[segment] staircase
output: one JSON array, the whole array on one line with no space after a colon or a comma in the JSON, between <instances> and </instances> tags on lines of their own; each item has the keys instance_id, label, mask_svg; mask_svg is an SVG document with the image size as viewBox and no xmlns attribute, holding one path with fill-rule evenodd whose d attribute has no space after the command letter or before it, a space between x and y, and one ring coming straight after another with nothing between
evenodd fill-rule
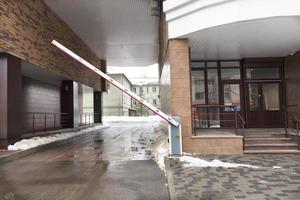
<instances>
[{"instance_id":1,"label":"staircase","mask_svg":"<svg viewBox=\"0 0 300 200\"><path fill-rule=\"evenodd\" d=\"M285 134L285 130L283 129L245 129L243 134L244 136L244 153L296 153L300 153L300 152L298 148L298 144L295 142Z\"/></svg>"}]
</instances>

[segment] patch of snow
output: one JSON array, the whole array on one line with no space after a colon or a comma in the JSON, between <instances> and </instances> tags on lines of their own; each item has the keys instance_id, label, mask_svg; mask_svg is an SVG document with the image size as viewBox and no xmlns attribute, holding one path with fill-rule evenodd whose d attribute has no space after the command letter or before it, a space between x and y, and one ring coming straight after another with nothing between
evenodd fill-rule
<instances>
[{"instance_id":1,"label":"patch of snow","mask_svg":"<svg viewBox=\"0 0 300 200\"><path fill-rule=\"evenodd\" d=\"M169 155L169 149L168 147L169 145L166 141L162 143L158 146L155 157L156 157L156 161L159 167L162 171L166 171L165 170L164 158Z\"/></svg>"},{"instance_id":2,"label":"patch of snow","mask_svg":"<svg viewBox=\"0 0 300 200\"><path fill-rule=\"evenodd\" d=\"M193 157L189 156L182 156L178 158L180 160L178 161L184 162L183 167L215 167L232 168L244 167L247 168L252 168L256 169L260 167L245 164L229 163L223 162L219 160L216 159L212 161L207 161L203 159Z\"/></svg>"},{"instance_id":3,"label":"patch of snow","mask_svg":"<svg viewBox=\"0 0 300 200\"><path fill-rule=\"evenodd\" d=\"M197 155L196 153L192 153L182 152L182 155L186 156L190 156Z\"/></svg>"},{"instance_id":4,"label":"patch of snow","mask_svg":"<svg viewBox=\"0 0 300 200\"><path fill-rule=\"evenodd\" d=\"M75 132L68 132L55 134L47 136L39 136L28 139L24 139L20 141L15 143L16 144L10 145L8 146L8 150L16 151L17 150L25 150L29 149L42 145L57 141L63 140L77 136L82 135L95 130L104 128L109 127L109 124L105 123L102 125L100 125L88 128Z\"/></svg>"},{"instance_id":5,"label":"patch of snow","mask_svg":"<svg viewBox=\"0 0 300 200\"><path fill-rule=\"evenodd\" d=\"M282 167L278 166L273 166L273 169L282 169Z\"/></svg>"},{"instance_id":6,"label":"patch of snow","mask_svg":"<svg viewBox=\"0 0 300 200\"><path fill-rule=\"evenodd\" d=\"M269 182L262 180L258 181L260 184L267 184Z\"/></svg>"},{"instance_id":7,"label":"patch of snow","mask_svg":"<svg viewBox=\"0 0 300 200\"><path fill-rule=\"evenodd\" d=\"M154 116L140 117L124 116L105 116L103 117L103 121L108 122L157 122L161 121L161 118L159 116L155 115Z\"/></svg>"},{"instance_id":8,"label":"patch of snow","mask_svg":"<svg viewBox=\"0 0 300 200\"><path fill-rule=\"evenodd\" d=\"M156 126L155 131L157 135L157 137L156 137L151 145L153 159L157 164L162 171L165 172L165 167L164 158L168 156L169 156L169 147L168 138L167 134L163 131L163 126L160 122L160 124Z\"/></svg>"}]
</instances>

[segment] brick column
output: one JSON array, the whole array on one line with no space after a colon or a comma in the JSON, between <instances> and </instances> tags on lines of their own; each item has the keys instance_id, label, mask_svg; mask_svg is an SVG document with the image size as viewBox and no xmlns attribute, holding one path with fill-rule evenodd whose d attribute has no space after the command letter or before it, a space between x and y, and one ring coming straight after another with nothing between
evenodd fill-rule
<instances>
[{"instance_id":1,"label":"brick column","mask_svg":"<svg viewBox=\"0 0 300 200\"><path fill-rule=\"evenodd\" d=\"M171 89L171 114L174 116L178 116L182 119L183 150L187 149L189 140L192 135L192 126L191 91L191 80L190 63L189 48L189 44L187 39L175 39L169 41L169 57L170 67Z\"/></svg>"},{"instance_id":2,"label":"brick column","mask_svg":"<svg viewBox=\"0 0 300 200\"><path fill-rule=\"evenodd\" d=\"M4 53L0 53L0 139L16 139L20 138L21 134L22 121L21 102L22 86L21 63L20 59L11 55Z\"/></svg>"}]
</instances>

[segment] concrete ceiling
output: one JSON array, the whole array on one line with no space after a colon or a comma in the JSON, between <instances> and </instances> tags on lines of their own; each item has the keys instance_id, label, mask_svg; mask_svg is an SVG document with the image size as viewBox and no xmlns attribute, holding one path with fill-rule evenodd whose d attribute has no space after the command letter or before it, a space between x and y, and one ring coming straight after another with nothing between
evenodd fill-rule
<instances>
[{"instance_id":1,"label":"concrete ceiling","mask_svg":"<svg viewBox=\"0 0 300 200\"><path fill-rule=\"evenodd\" d=\"M97 55L99 57L107 60L108 66L143 66L150 65L157 62L158 40L158 18L154 16L151 16L151 0L44 0L75 32Z\"/></svg>"},{"instance_id":2,"label":"concrete ceiling","mask_svg":"<svg viewBox=\"0 0 300 200\"><path fill-rule=\"evenodd\" d=\"M277 57L286 56L300 50L300 17L297 16L293 17L281 17L247 21L229 24L207 29L192 33L184 37L190 38L191 54L191 58L194 59L208 60L213 59L238 59L248 57Z\"/></svg>"}]
</instances>

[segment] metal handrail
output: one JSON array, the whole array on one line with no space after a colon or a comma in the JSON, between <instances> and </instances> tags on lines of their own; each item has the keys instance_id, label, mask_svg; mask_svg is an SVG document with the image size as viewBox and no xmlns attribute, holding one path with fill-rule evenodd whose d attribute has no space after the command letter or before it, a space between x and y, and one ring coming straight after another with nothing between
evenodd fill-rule
<instances>
[{"instance_id":1,"label":"metal handrail","mask_svg":"<svg viewBox=\"0 0 300 200\"><path fill-rule=\"evenodd\" d=\"M50 113L42 112L24 112L23 115L23 133L33 133L33 134L38 131L44 131L55 130L65 128L72 128L73 120L73 114L69 113L54 113L48 112ZM94 124L95 120L99 117L101 117L101 113L81 113L79 114L80 118L80 121L79 126ZM85 117L84 122L82 121L83 117L82 118L83 114ZM29 117L24 117L27 116Z\"/></svg>"},{"instance_id":2,"label":"metal handrail","mask_svg":"<svg viewBox=\"0 0 300 200\"><path fill-rule=\"evenodd\" d=\"M209 104L211 105L199 104L192 104L192 107L205 108L224 108L228 107L232 108L236 108L238 106L228 105L221 105L215 104L217 105Z\"/></svg>"},{"instance_id":3,"label":"metal handrail","mask_svg":"<svg viewBox=\"0 0 300 200\"><path fill-rule=\"evenodd\" d=\"M194 129L202 128L200 129L207 128L217 128L217 127L210 124L211 122L213 123L217 122L221 123L218 128L222 128L221 125L223 123L233 122L232 128L235 130L235 135L239 135L239 131L240 127L244 129L246 123L237 108L237 106L227 105L210 105L198 104L194 104L192 105L193 113L193 130L196 135L196 130ZM214 111L210 112L209 110L213 108L218 109L219 109L219 113ZM221 119L223 115L228 117L232 116L232 119ZM218 119L214 119L212 120L208 118L213 115L218 117ZM228 111L224 110L229 107ZM204 109L203 111L196 109ZM224 108L223 112L220 109L221 109ZM197 125L196 123L198 123L198 127Z\"/></svg>"},{"instance_id":4,"label":"metal handrail","mask_svg":"<svg viewBox=\"0 0 300 200\"><path fill-rule=\"evenodd\" d=\"M298 149L300 150L300 141L299 128L300 122L298 118L296 117L294 117L296 125L296 141L298 145Z\"/></svg>"},{"instance_id":5,"label":"metal handrail","mask_svg":"<svg viewBox=\"0 0 300 200\"><path fill-rule=\"evenodd\" d=\"M241 126L244 130L246 123L246 122L240 113L238 111L238 116L241 122Z\"/></svg>"},{"instance_id":6,"label":"metal handrail","mask_svg":"<svg viewBox=\"0 0 300 200\"><path fill-rule=\"evenodd\" d=\"M300 136L299 132L300 126L300 121L298 117L294 116L293 115L291 120L290 121L288 116L288 112L287 108L290 107L299 107L300 109L300 105L298 104L295 104L291 105L287 105L286 109L285 107L284 109L284 113L285 127L285 131L288 136L295 140L298 146L299 151L300 149ZM288 131L290 129L296 129L296 133L295 135ZM292 127L288 126L291 124L292 124Z\"/></svg>"},{"instance_id":7,"label":"metal handrail","mask_svg":"<svg viewBox=\"0 0 300 200\"><path fill-rule=\"evenodd\" d=\"M55 130L58 129L63 128L70 127L72 114L70 113L60 113L32 112L24 112L23 115L28 116L30 117L23 118L23 133L34 133L37 131Z\"/></svg>"}]
</instances>

